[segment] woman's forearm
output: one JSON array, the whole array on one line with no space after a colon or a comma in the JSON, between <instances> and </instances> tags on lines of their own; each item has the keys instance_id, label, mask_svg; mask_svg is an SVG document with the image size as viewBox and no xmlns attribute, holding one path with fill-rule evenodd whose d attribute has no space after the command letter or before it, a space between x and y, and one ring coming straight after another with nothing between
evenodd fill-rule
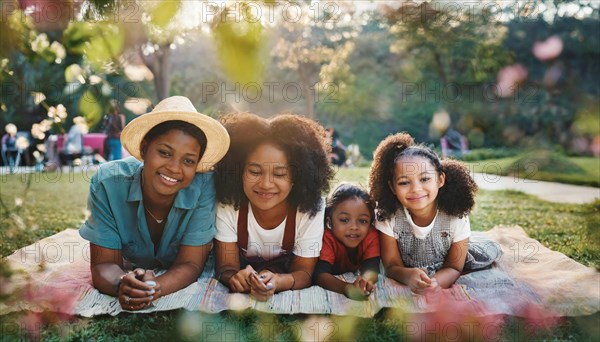
<instances>
[{"instance_id":1,"label":"woman's forearm","mask_svg":"<svg viewBox=\"0 0 600 342\"><path fill-rule=\"evenodd\" d=\"M161 297L186 287L198 279L198 278L202 272L204 265L198 265L191 263L183 263L174 265L165 273L157 277L157 282L158 280L161 286Z\"/></svg>"},{"instance_id":2,"label":"woman's forearm","mask_svg":"<svg viewBox=\"0 0 600 342\"><path fill-rule=\"evenodd\" d=\"M94 287L102 293L112 296L118 296L119 285L122 277L125 273L119 265L110 263L104 263L102 264L96 264L91 268L92 280Z\"/></svg>"},{"instance_id":3,"label":"woman's forearm","mask_svg":"<svg viewBox=\"0 0 600 342\"><path fill-rule=\"evenodd\" d=\"M289 288L290 289L297 290L306 288L312 285L312 272L310 273L307 271L301 270L298 270L291 272L290 275L292 278L292 283Z\"/></svg>"},{"instance_id":4,"label":"woman's forearm","mask_svg":"<svg viewBox=\"0 0 600 342\"><path fill-rule=\"evenodd\" d=\"M297 283L296 277L291 273L286 273L282 274L277 274L278 278L278 284L275 290L276 293L288 290L295 289L299 289Z\"/></svg>"},{"instance_id":5,"label":"woman's forearm","mask_svg":"<svg viewBox=\"0 0 600 342\"><path fill-rule=\"evenodd\" d=\"M225 268L217 274L217 280L221 282L223 284L228 287L230 286L229 283L230 279L239 271L233 268Z\"/></svg>"}]
</instances>

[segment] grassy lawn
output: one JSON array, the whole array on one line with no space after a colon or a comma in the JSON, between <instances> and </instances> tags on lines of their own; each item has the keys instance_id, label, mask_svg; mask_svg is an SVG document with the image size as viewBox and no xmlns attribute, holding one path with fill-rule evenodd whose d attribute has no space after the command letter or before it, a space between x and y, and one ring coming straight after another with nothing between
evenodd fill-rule
<instances>
[{"instance_id":1,"label":"grassy lawn","mask_svg":"<svg viewBox=\"0 0 600 342\"><path fill-rule=\"evenodd\" d=\"M213 315L181 310L143 315L125 314L113 317L78 318L71 322L44 327L41 338L49 340L146 340L151 339L219 341L312 340L328 337L334 340L391 341L408 340L411 330L397 318L402 315L393 310L382 310L375 319L361 319L352 317L261 314L253 311L231 312ZM555 204L522 193L511 191L481 191L478 196L476 210L470 215L473 230L487 230L498 224L519 224L533 237L552 249L562 252L581 263L596 268L600 268L600 201L587 205ZM3 205L0 212L1 255L5 256L17 249L66 228L77 228L84 218L89 176L79 173L65 174L33 177L27 191L27 179L13 175L0 179L0 195ZM596 339L600 334L600 314L587 317L567 318L549 331L532 330L520 319L509 317L497 340L553 340L586 341ZM19 314L0 316L1 340L22 340L26 336L14 321ZM367 185L368 168L339 169L334 182L350 181Z\"/></svg>"},{"instance_id":2,"label":"grassy lawn","mask_svg":"<svg viewBox=\"0 0 600 342\"><path fill-rule=\"evenodd\" d=\"M523 168L518 171L517 175L521 178L531 179L581 185L600 187L600 159L591 157L567 157L566 160L581 168L580 172L571 173L550 171L543 168L539 168L534 164L525 164ZM480 172L493 174L508 175L511 165L519 159L519 156L512 157L467 162L467 164L473 172Z\"/></svg>"}]
</instances>

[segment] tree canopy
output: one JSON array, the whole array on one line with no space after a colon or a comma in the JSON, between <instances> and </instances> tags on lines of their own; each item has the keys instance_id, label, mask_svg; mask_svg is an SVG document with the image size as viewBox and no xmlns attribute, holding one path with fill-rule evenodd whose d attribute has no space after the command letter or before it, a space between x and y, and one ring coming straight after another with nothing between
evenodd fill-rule
<instances>
[{"instance_id":1,"label":"tree canopy","mask_svg":"<svg viewBox=\"0 0 600 342\"><path fill-rule=\"evenodd\" d=\"M124 104L129 119L150 109L158 100L171 95L187 95L201 112L214 116L233 111L253 111L266 116L286 111L306 115L338 129L344 142L359 144L366 157L386 134L408 130L418 141L435 142L451 126L468 137L472 147L515 146L557 146L578 153L590 153L581 143L600 135L598 116L600 88L596 79L600 71L598 2L561 0L513 1L484 3L435 1L426 2L250 1L217 3L208 1L20 0L3 2L0 26L0 87L0 130L10 121L25 131L44 118L51 107L63 104L70 118L81 114L95 130L113 98Z\"/></svg>"}]
</instances>

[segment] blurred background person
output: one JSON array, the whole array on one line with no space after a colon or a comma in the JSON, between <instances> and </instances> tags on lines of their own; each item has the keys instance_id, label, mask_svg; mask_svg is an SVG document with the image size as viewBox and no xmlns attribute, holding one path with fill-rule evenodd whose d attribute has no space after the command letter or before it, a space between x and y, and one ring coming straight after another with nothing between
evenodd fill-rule
<instances>
[{"instance_id":1,"label":"blurred background person","mask_svg":"<svg viewBox=\"0 0 600 342\"><path fill-rule=\"evenodd\" d=\"M331 145L332 149L331 150L330 159L332 164L338 166L344 166L346 159L346 148L341 141L337 132L333 127L327 127L326 130L327 137L331 139Z\"/></svg>"},{"instance_id":2,"label":"blurred background person","mask_svg":"<svg viewBox=\"0 0 600 342\"><path fill-rule=\"evenodd\" d=\"M122 159L122 146L120 140L121 133L125 125L125 117L122 113L117 101L115 100L111 100L112 107L109 113L105 116L103 125L106 135L107 135L105 143L105 156L108 161Z\"/></svg>"},{"instance_id":3,"label":"blurred background person","mask_svg":"<svg viewBox=\"0 0 600 342\"><path fill-rule=\"evenodd\" d=\"M4 165L8 166L11 174L13 173L16 166L16 162L18 151L16 142L17 140L16 133L17 135L17 128L14 124L10 123L5 126L5 133L2 138L1 143L2 148L1 152Z\"/></svg>"}]
</instances>

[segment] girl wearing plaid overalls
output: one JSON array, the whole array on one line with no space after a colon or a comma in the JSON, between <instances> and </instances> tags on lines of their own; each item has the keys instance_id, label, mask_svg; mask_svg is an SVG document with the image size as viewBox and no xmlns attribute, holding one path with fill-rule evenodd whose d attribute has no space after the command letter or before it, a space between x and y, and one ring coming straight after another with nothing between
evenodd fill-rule
<instances>
[{"instance_id":1,"label":"girl wearing plaid overalls","mask_svg":"<svg viewBox=\"0 0 600 342\"><path fill-rule=\"evenodd\" d=\"M372 197L377 203L378 210L376 228L380 231L381 257L387 276L409 286L414 293L421 294L426 290L433 290L450 287L462 273L489 267L500 254L500 249L494 242L487 240L470 241L471 230L468 215L475 203L475 195L477 187L468 170L462 163L450 160L441 161L434 151L423 145L415 145L411 136L403 133L390 136L382 141L375 152L374 161L369 179Z\"/></svg>"}]
</instances>

